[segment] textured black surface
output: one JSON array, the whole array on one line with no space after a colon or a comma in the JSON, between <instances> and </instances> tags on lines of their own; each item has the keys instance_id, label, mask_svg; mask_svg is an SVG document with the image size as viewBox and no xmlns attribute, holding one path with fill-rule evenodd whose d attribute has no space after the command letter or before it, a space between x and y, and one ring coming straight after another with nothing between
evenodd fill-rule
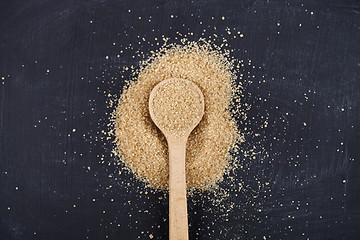
<instances>
[{"instance_id":1,"label":"textured black surface","mask_svg":"<svg viewBox=\"0 0 360 240\"><path fill-rule=\"evenodd\" d=\"M212 35L227 36L226 26L233 32L242 32L243 37L229 38L230 48L237 50L232 54L239 59L252 59L252 64L261 68L248 69L254 83L248 87L245 101L254 105L249 112L248 129L261 134L263 147L272 160L254 162L252 170L242 177L245 183L253 181L252 171L262 172L269 181L270 192L260 192L256 203L261 206L261 212L254 209L260 207L243 204L248 200L234 196L229 199L239 205L224 220L214 205L211 214L203 212L203 208L212 208L211 203L201 199L190 203L190 239L360 239L360 5L359 1L280 1L276 0L204 1L116 1L98 0L80 1L30 0L24 1L2 0L0 4L0 106L0 239L148 239L151 233L155 239L167 239L167 197L160 193L143 195L142 183L128 179L114 179L107 176L117 169L105 163L112 161L106 149L95 138L101 129L107 112L105 92L118 93L123 84L117 67L136 65L140 59L134 52L138 49L146 53L157 48L155 38L169 37L173 41L180 34L194 33L189 37L194 40ZM263 129L258 126L264 116L268 117L269 126ZM133 48L116 57L130 43ZM105 164L99 164L103 154ZM111 77L117 77L117 81L111 81Z\"/></svg>"}]
</instances>

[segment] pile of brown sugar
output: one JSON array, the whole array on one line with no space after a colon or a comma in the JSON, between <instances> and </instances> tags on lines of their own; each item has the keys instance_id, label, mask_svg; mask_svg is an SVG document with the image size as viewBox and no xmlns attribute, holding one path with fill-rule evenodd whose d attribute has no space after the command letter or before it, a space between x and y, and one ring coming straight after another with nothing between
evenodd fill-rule
<instances>
[{"instance_id":1,"label":"pile of brown sugar","mask_svg":"<svg viewBox=\"0 0 360 240\"><path fill-rule=\"evenodd\" d=\"M116 146L115 152L128 168L140 179L144 181L151 187L159 189L168 189L168 153L166 139L150 118L148 103L151 90L161 81L171 78L180 78L188 80L196 84L203 91L205 106L205 113L199 125L192 131L187 142L186 165L186 171L187 185L189 189L205 189L215 186L217 182L222 180L225 172L229 168L230 152L240 139L237 128L229 109L234 91L241 91L234 84L235 75L233 71L231 61L218 49L207 43L192 42L181 45L173 45L164 48L153 54L148 61L144 62L141 69L123 92L114 113L114 130Z\"/></svg>"},{"instance_id":2,"label":"pile of brown sugar","mask_svg":"<svg viewBox=\"0 0 360 240\"><path fill-rule=\"evenodd\" d=\"M153 116L156 120L157 125L161 130L165 131L174 136L178 136L183 137L194 126L199 122L203 114L203 110L202 97L199 92L192 83L181 79L174 79L176 78L168 80L159 86L154 94L152 102L150 103L153 110Z\"/></svg>"}]
</instances>

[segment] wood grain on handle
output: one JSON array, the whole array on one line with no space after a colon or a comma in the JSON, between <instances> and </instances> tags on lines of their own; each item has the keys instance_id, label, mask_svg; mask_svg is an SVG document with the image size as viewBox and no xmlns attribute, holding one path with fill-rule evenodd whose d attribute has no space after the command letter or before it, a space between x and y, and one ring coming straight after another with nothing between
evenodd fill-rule
<instances>
[{"instance_id":1,"label":"wood grain on handle","mask_svg":"<svg viewBox=\"0 0 360 240\"><path fill-rule=\"evenodd\" d=\"M188 240L188 224L187 209L186 186L185 163L186 142L187 138L183 140L172 140L168 141L169 153L169 240Z\"/></svg>"}]
</instances>

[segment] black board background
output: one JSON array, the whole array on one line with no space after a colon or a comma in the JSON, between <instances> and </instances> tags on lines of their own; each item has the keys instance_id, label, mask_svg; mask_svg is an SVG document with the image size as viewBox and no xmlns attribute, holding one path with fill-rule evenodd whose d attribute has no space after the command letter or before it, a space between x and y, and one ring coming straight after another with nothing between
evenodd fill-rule
<instances>
[{"instance_id":1,"label":"black board background","mask_svg":"<svg viewBox=\"0 0 360 240\"><path fill-rule=\"evenodd\" d=\"M248 116L255 119L268 114L270 126L261 133L269 138L263 143L265 148L276 160L270 165L255 165L260 169L265 168L271 171L274 180L270 185L272 195L262 202L263 212L257 213L258 219L242 218L253 209L248 206L233 209L228 220L217 220L216 210L204 220L201 205L190 205L190 239L360 239L360 119L359 115L360 97L360 1L335 0L317 1L242 0L238 1L176 1L154 0L145 1L97 0L80 1L30 0L24 1L2 0L0 4L0 104L0 239L148 239L151 233L155 239L167 239L167 199L158 200L163 194L153 194L145 199L139 196L143 184L136 181L125 188L108 176L114 169L98 162L106 149L94 139L107 112L105 92L118 93L122 87L121 80L110 83L110 77L117 74L116 68L109 76L103 71L114 66L123 67L137 64L140 59L132 50L124 51L120 58L115 58L119 51L130 44L142 51L156 50L156 46L137 44L142 37L154 43L163 36L175 39L178 33L194 32L190 39L199 39L206 28L205 37L214 33L226 36L226 27L242 33L245 37L230 40L230 48L237 49L233 54L238 59L251 59L253 64L262 68L250 69L254 82L246 90L251 93L246 100L254 105ZM111 161L106 153L104 162ZM138 211L146 208L148 213Z\"/></svg>"}]
</instances>

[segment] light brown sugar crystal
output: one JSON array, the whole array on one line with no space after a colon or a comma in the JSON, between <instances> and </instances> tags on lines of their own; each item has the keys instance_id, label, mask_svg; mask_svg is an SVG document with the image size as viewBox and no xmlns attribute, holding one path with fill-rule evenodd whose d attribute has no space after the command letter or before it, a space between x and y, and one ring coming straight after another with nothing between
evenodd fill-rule
<instances>
[{"instance_id":1,"label":"light brown sugar crystal","mask_svg":"<svg viewBox=\"0 0 360 240\"><path fill-rule=\"evenodd\" d=\"M203 110L202 97L195 87L192 83L181 79L169 79L157 88L150 106L152 108L157 125L162 131L166 131L173 136L178 136L183 137L185 133L187 133L199 122L202 117Z\"/></svg>"},{"instance_id":2,"label":"light brown sugar crystal","mask_svg":"<svg viewBox=\"0 0 360 240\"><path fill-rule=\"evenodd\" d=\"M187 142L186 169L187 187L193 189L206 189L214 185L221 180L229 165L230 153L236 142L240 140L237 130L237 127L232 118L229 109L234 91L240 90L234 87L234 75L231 69L231 62L222 54L207 44L190 43L179 46L171 46L153 54L149 61L145 62L135 78L124 91L119 100L114 116L114 127L116 150L120 160L124 162L138 178L144 181L154 188L166 189L168 185L168 153L166 139L150 118L148 106L149 95L154 86L165 79L180 78L193 82L200 88L204 95L205 111L203 118L198 126L192 131ZM167 119L163 116L159 116L167 127L175 129L184 125L189 120L183 119L175 124L171 119ZM174 101L170 90L169 95L162 99L166 101ZM193 95L181 99L186 102L195 100ZM177 106L170 104L170 109L175 110ZM197 111L196 108L189 111ZM175 114L174 118L180 117Z\"/></svg>"}]
</instances>

